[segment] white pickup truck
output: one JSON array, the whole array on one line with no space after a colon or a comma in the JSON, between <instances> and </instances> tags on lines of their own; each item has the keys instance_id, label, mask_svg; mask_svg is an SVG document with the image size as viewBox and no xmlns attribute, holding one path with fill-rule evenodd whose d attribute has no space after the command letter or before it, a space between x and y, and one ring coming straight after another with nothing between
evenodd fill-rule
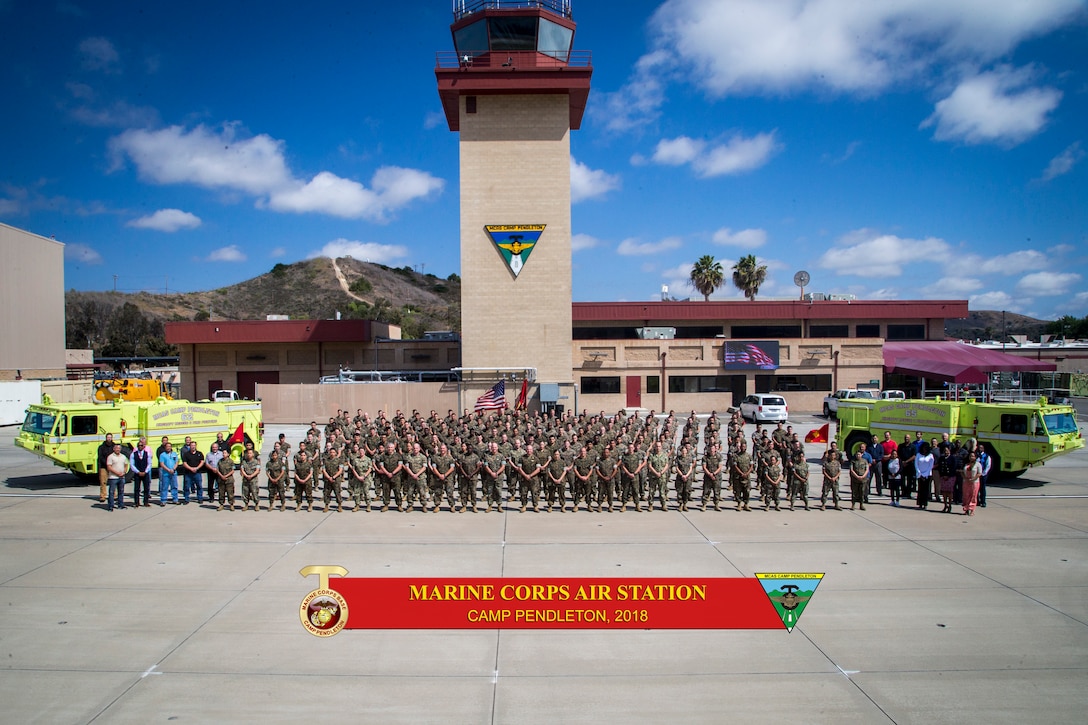
<instances>
[{"instance_id":1,"label":"white pickup truck","mask_svg":"<svg viewBox=\"0 0 1088 725\"><path fill-rule=\"evenodd\" d=\"M838 404L840 400L849 399L874 399L877 397L874 392L869 390L847 389L841 389L836 391L833 395L825 396L823 404L823 412L824 416L829 418L835 416L837 417Z\"/></svg>"}]
</instances>

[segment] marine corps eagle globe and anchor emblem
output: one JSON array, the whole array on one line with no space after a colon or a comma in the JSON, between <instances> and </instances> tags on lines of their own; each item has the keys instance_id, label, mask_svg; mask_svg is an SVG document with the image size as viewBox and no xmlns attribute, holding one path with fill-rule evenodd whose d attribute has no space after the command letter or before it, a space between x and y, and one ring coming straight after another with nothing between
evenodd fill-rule
<instances>
[{"instance_id":1,"label":"marine corps eagle globe and anchor emblem","mask_svg":"<svg viewBox=\"0 0 1088 725\"><path fill-rule=\"evenodd\" d=\"M339 632L346 625L348 618L348 609L347 602L340 593L329 588L329 575L344 577L349 571L340 566L307 566L299 571L304 578L316 574L319 578L319 587L306 595L300 607L300 620L308 632L319 637L329 637Z\"/></svg>"}]
</instances>

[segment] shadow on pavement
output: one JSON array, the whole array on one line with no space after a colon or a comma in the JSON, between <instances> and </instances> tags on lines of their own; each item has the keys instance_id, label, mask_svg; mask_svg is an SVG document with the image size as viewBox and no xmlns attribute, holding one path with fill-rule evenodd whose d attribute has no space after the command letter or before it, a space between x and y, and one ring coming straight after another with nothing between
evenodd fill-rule
<instances>
[{"instance_id":1,"label":"shadow on pavement","mask_svg":"<svg viewBox=\"0 0 1088 725\"><path fill-rule=\"evenodd\" d=\"M70 488L83 489L85 482L68 472L60 472L40 475L9 477L4 481L4 487L8 489L17 489L29 491L44 491ZM96 487L94 494L98 492ZM89 486L86 491L90 492Z\"/></svg>"}]
</instances>

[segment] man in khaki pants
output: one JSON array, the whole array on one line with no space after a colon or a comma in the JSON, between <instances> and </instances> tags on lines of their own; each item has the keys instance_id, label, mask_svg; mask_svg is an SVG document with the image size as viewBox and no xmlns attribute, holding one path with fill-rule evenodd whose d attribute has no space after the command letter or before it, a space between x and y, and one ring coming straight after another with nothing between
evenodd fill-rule
<instances>
[{"instance_id":1,"label":"man in khaki pants","mask_svg":"<svg viewBox=\"0 0 1088 725\"><path fill-rule=\"evenodd\" d=\"M113 452L114 443L112 433L106 433L105 442L100 445L97 451L97 459L98 473L100 485L100 502L106 502L107 498L107 482L109 476L107 466L107 459Z\"/></svg>"}]
</instances>

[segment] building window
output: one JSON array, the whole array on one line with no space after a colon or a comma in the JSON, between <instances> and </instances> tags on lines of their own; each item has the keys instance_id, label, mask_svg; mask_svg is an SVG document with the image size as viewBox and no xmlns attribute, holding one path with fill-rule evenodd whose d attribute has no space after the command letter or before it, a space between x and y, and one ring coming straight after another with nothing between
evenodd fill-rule
<instances>
[{"instance_id":1,"label":"building window","mask_svg":"<svg viewBox=\"0 0 1088 725\"><path fill-rule=\"evenodd\" d=\"M786 392L795 391L832 391L832 375L828 374L822 375L755 375L756 393Z\"/></svg>"},{"instance_id":2,"label":"building window","mask_svg":"<svg viewBox=\"0 0 1088 725\"><path fill-rule=\"evenodd\" d=\"M797 338L802 337L800 325L732 325L731 330L731 337L735 339L747 339L752 338L756 339Z\"/></svg>"},{"instance_id":3,"label":"building window","mask_svg":"<svg viewBox=\"0 0 1088 725\"><path fill-rule=\"evenodd\" d=\"M647 376L646 379L645 389L647 394L660 394L660 376L655 375L653 376Z\"/></svg>"},{"instance_id":4,"label":"building window","mask_svg":"<svg viewBox=\"0 0 1088 725\"><path fill-rule=\"evenodd\" d=\"M858 324L856 327L856 337L861 338L865 337L876 338L880 337L880 324Z\"/></svg>"},{"instance_id":5,"label":"building window","mask_svg":"<svg viewBox=\"0 0 1088 725\"><path fill-rule=\"evenodd\" d=\"M694 376L672 375L668 377L668 393L696 393L731 392L732 376Z\"/></svg>"},{"instance_id":6,"label":"building window","mask_svg":"<svg viewBox=\"0 0 1088 725\"><path fill-rule=\"evenodd\" d=\"M887 330L887 340L925 340L925 325L921 324L889 324Z\"/></svg>"},{"instance_id":7,"label":"building window","mask_svg":"<svg viewBox=\"0 0 1088 725\"><path fill-rule=\"evenodd\" d=\"M603 376L601 377L583 377L580 379L581 391L584 394L616 394L620 393L620 376Z\"/></svg>"},{"instance_id":8,"label":"building window","mask_svg":"<svg viewBox=\"0 0 1088 725\"><path fill-rule=\"evenodd\" d=\"M844 324L842 325L810 325L809 332L811 337L845 338L849 337L849 326Z\"/></svg>"}]
</instances>

